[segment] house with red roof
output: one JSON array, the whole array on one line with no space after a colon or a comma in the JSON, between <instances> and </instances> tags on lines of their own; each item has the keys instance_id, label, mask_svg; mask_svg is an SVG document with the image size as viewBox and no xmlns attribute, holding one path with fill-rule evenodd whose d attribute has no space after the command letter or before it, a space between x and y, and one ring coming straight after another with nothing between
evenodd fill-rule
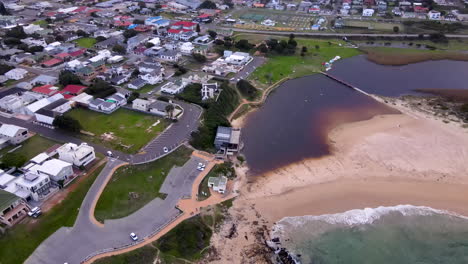
<instances>
[{"instance_id":1,"label":"house with red roof","mask_svg":"<svg viewBox=\"0 0 468 264\"><path fill-rule=\"evenodd\" d=\"M53 67L58 65L64 62L63 61L63 60L56 58L55 58L42 62L42 66L45 67Z\"/></svg>"},{"instance_id":2,"label":"house with red roof","mask_svg":"<svg viewBox=\"0 0 468 264\"><path fill-rule=\"evenodd\" d=\"M421 6L414 6L414 12L417 13L427 13L429 10L429 8Z\"/></svg>"},{"instance_id":3,"label":"house with red roof","mask_svg":"<svg viewBox=\"0 0 468 264\"><path fill-rule=\"evenodd\" d=\"M75 96L83 92L87 87L82 85L75 85L71 84L64 87L61 91L62 94L68 94L74 96Z\"/></svg>"},{"instance_id":4,"label":"house with red roof","mask_svg":"<svg viewBox=\"0 0 468 264\"><path fill-rule=\"evenodd\" d=\"M179 40L184 40L186 41L192 37L197 36L197 34L195 31L197 23L192 22L188 21L179 21L171 25L169 30L167 30L168 36L174 39Z\"/></svg>"},{"instance_id":5,"label":"house with red roof","mask_svg":"<svg viewBox=\"0 0 468 264\"><path fill-rule=\"evenodd\" d=\"M81 6L72 11L72 13L80 13L85 11L89 8L86 6Z\"/></svg>"},{"instance_id":6,"label":"house with red roof","mask_svg":"<svg viewBox=\"0 0 468 264\"><path fill-rule=\"evenodd\" d=\"M69 53L63 52L62 53L56 54L54 57L63 61L67 60L71 57Z\"/></svg>"},{"instance_id":7,"label":"house with red roof","mask_svg":"<svg viewBox=\"0 0 468 264\"><path fill-rule=\"evenodd\" d=\"M44 86L39 86L32 89L33 92L46 95L49 96L51 96L57 93L58 93L58 88L52 85L42 85Z\"/></svg>"},{"instance_id":8,"label":"house with red roof","mask_svg":"<svg viewBox=\"0 0 468 264\"><path fill-rule=\"evenodd\" d=\"M82 49L77 50L73 52L71 52L69 53L70 57L74 57L74 58L82 56L87 50L86 48L82 48Z\"/></svg>"}]
</instances>

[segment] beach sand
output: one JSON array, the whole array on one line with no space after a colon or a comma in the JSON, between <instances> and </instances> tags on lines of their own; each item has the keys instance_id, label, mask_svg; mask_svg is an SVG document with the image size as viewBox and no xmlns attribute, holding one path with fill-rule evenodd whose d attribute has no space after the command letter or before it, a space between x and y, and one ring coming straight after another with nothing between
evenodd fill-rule
<instances>
[{"instance_id":1,"label":"beach sand","mask_svg":"<svg viewBox=\"0 0 468 264\"><path fill-rule=\"evenodd\" d=\"M404 204L427 206L461 214L468 215L468 196L466 191L468 186L468 129L464 128L458 123L446 123L428 113L416 111L402 101L395 100L388 104L403 113L377 116L369 120L339 125L328 134L333 154L317 159L308 159L262 175L248 175L246 167L238 169L239 179L237 185L239 195L230 211L230 218L212 238L212 242L220 257L215 263L268 263L268 254L262 243L272 225L285 216L317 215L342 212L353 209ZM228 240L226 235L235 224L238 235Z\"/></svg>"}]
</instances>

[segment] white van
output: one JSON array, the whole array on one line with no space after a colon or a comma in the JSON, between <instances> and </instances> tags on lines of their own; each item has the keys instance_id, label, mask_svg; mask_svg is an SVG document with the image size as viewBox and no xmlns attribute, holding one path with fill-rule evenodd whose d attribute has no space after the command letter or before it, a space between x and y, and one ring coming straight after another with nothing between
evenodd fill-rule
<instances>
[{"instance_id":1,"label":"white van","mask_svg":"<svg viewBox=\"0 0 468 264\"><path fill-rule=\"evenodd\" d=\"M29 213L28 211L28 215L32 217L36 218L42 214L41 209L38 207L34 207L34 209L33 207Z\"/></svg>"}]
</instances>

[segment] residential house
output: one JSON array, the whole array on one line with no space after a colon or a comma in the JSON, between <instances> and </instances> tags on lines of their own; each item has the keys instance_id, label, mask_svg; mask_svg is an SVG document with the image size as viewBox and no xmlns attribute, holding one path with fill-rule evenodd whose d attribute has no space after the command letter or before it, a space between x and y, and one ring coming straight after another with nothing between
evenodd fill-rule
<instances>
[{"instance_id":1,"label":"residential house","mask_svg":"<svg viewBox=\"0 0 468 264\"><path fill-rule=\"evenodd\" d=\"M226 176L221 176L217 177L209 177L208 182L208 187L213 189L213 191L223 194L225 193L228 180Z\"/></svg>"},{"instance_id":2,"label":"residential house","mask_svg":"<svg viewBox=\"0 0 468 264\"><path fill-rule=\"evenodd\" d=\"M228 127L218 126L214 144L217 150L226 155L232 155L239 151L240 145L240 129L236 129L231 127Z\"/></svg>"},{"instance_id":3,"label":"residential house","mask_svg":"<svg viewBox=\"0 0 468 264\"><path fill-rule=\"evenodd\" d=\"M431 20L440 20L441 18L441 12L435 10L431 10L427 13L427 17Z\"/></svg>"},{"instance_id":4,"label":"residential house","mask_svg":"<svg viewBox=\"0 0 468 264\"><path fill-rule=\"evenodd\" d=\"M150 35L146 34L139 34L127 40L127 52L129 53L133 51L139 44L144 43L150 39L151 38Z\"/></svg>"},{"instance_id":5,"label":"residential house","mask_svg":"<svg viewBox=\"0 0 468 264\"><path fill-rule=\"evenodd\" d=\"M374 12L374 9L366 8L368 9L363 9L362 14L362 16L368 17L373 16Z\"/></svg>"},{"instance_id":6,"label":"residential house","mask_svg":"<svg viewBox=\"0 0 468 264\"><path fill-rule=\"evenodd\" d=\"M70 98L78 95L83 92L87 89L87 87L82 85L77 85L71 84L66 86L60 91L65 98L65 99L69 99Z\"/></svg>"},{"instance_id":7,"label":"residential house","mask_svg":"<svg viewBox=\"0 0 468 264\"><path fill-rule=\"evenodd\" d=\"M41 94L47 96L51 96L57 93L58 93L58 87L54 86L50 84L49 85L45 85L36 87L32 89L33 92Z\"/></svg>"},{"instance_id":8,"label":"residential house","mask_svg":"<svg viewBox=\"0 0 468 264\"><path fill-rule=\"evenodd\" d=\"M29 210L29 207L25 201L21 198L12 193L7 192L0 188L0 223L9 227L14 225L19 222L26 217Z\"/></svg>"},{"instance_id":9,"label":"residential house","mask_svg":"<svg viewBox=\"0 0 468 264\"><path fill-rule=\"evenodd\" d=\"M56 149L60 160L70 163L78 167L87 165L93 161L96 158L94 148L85 143L78 145L71 143L67 143Z\"/></svg>"},{"instance_id":10,"label":"residential house","mask_svg":"<svg viewBox=\"0 0 468 264\"><path fill-rule=\"evenodd\" d=\"M163 61L168 62L176 62L181 58L181 54L177 51L173 50L167 50L160 53L159 52L158 58Z\"/></svg>"},{"instance_id":11,"label":"residential house","mask_svg":"<svg viewBox=\"0 0 468 264\"><path fill-rule=\"evenodd\" d=\"M79 105L86 107L88 107L90 102L93 100L93 96L86 93L82 93L70 99L70 101L72 104Z\"/></svg>"},{"instance_id":12,"label":"residential house","mask_svg":"<svg viewBox=\"0 0 468 264\"><path fill-rule=\"evenodd\" d=\"M71 110L71 102L65 99L60 99L36 111L34 115L35 115L36 120L41 123L49 125L53 125L53 123L56 117L62 115L68 111Z\"/></svg>"},{"instance_id":13,"label":"residential house","mask_svg":"<svg viewBox=\"0 0 468 264\"><path fill-rule=\"evenodd\" d=\"M132 103L132 108L135 109L143 111L148 111L149 107L149 105L152 103L149 101L144 99L136 98Z\"/></svg>"},{"instance_id":14,"label":"residential house","mask_svg":"<svg viewBox=\"0 0 468 264\"><path fill-rule=\"evenodd\" d=\"M114 77L109 81L113 84L116 85L120 85L126 82L130 79L131 74L129 73L127 74L118 75Z\"/></svg>"},{"instance_id":15,"label":"residential house","mask_svg":"<svg viewBox=\"0 0 468 264\"><path fill-rule=\"evenodd\" d=\"M9 71L4 74L8 79L13 80L20 80L24 78L25 78L28 73L28 71L24 69L20 68L16 68Z\"/></svg>"},{"instance_id":16,"label":"residential house","mask_svg":"<svg viewBox=\"0 0 468 264\"><path fill-rule=\"evenodd\" d=\"M169 113L166 111L167 107L167 106L171 105L170 103L158 100L157 100L148 105L148 111L150 112L159 115L163 117L167 117Z\"/></svg>"},{"instance_id":17,"label":"residential house","mask_svg":"<svg viewBox=\"0 0 468 264\"><path fill-rule=\"evenodd\" d=\"M158 68L160 69L156 69L151 72L140 74L139 77L147 83L153 85L162 82L164 77L164 74L163 69L165 68Z\"/></svg>"},{"instance_id":18,"label":"residential house","mask_svg":"<svg viewBox=\"0 0 468 264\"><path fill-rule=\"evenodd\" d=\"M56 58L55 58L42 62L42 67L53 67L58 65L64 62L63 61L63 60Z\"/></svg>"},{"instance_id":19,"label":"residential house","mask_svg":"<svg viewBox=\"0 0 468 264\"><path fill-rule=\"evenodd\" d=\"M206 84L202 84L201 94L202 98L202 100L215 99L216 97L216 95L219 91L218 87L218 83L204 83Z\"/></svg>"},{"instance_id":20,"label":"residential house","mask_svg":"<svg viewBox=\"0 0 468 264\"><path fill-rule=\"evenodd\" d=\"M63 94L57 93L52 96L45 98L39 100L33 103L28 105L22 109L22 114L29 115L33 116L38 110L43 108L61 99L65 99L64 98Z\"/></svg>"},{"instance_id":21,"label":"residential house","mask_svg":"<svg viewBox=\"0 0 468 264\"><path fill-rule=\"evenodd\" d=\"M22 197L27 200L32 199L35 201L38 201L48 194L50 193L50 188L53 186L48 175L44 174L39 175L35 173L31 172L27 172L21 176L14 182L14 186L8 186L11 187L5 190L12 192L16 194L20 193L19 197Z\"/></svg>"},{"instance_id":22,"label":"residential house","mask_svg":"<svg viewBox=\"0 0 468 264\"><path fill-rule=\"evenodd\" d=\"M67 179L74 174L72 166L72 164L58 159L49 159L51 160L46 160L39 168L38 166L36 172L40 175L47 175L51 180L56 182L68 180Z\"/></svg>"},{"instance_id":23,"label":"residential house","mask_svg":"<svg viewBox=\"0 0 468 264\"><path fill-rule=\"evenodd\" d=\"M32 34L36 32L37 31L43 30L42 29L42 27L38 25L32 24L30 24L26 26L23 26L23 29L26 34Z\"/></svg>"},{"instance_id":24,"label":"residential house","mask_svg":"<svg viewBox=\"0 0 468 264\"><path fill-rule=\"evenodd\" d=\"M169 82L165 84L161 87L161 92L171 94L173 95L182 92L184 88L189 84L181 79L180 79L173 82Z\"/></svg>"},{"instance_id":25,"label":"residential house","mask_svg":"<svg viewBox=\"0 0 468 264\"><path fill-rule=\"evenodd\" d=\"M137 78L130 82L127 86L128 88L133 89L139 89L143 87L143 86L147 84L147 81L139 77L140 78Z\"/></svg>"},{"instance_id":26,"label":"residential house","mask_svg":"<svg viewBox=\"0 0 468 264\"><path fill-rule=\"evenodd\" d=\"M160 63L156 61L153 62L151 61L146 60L142 63L138 64L138 68L139 72L143 73L147 73L152 72L156 70L161 70L161 68L162 68Z\"/></svg>"},{"instance_id":27,"label":"residential house","mask_svg":"<svg viewBox=\"0 0 468 264\"><path fill-rule=\"evenodd\" d=\"M179 47L180 52L185 55L191 55L195 47L194 46L191 42L183 42Z\"/></svg>"},{"instance_id":28,"label":"residential house","mask_svg":"<svg viewBox=\"0 0 468 264\"><path fill-rule=\"evenodd\" d=\"M118 106L122 106L127 104L127 100L124 95L117 93L116 93L112 95L107 97L106 100L108 102L110 102L114 103Z\"/></svg>"},{"instance_id":29,"label":"residential house","mask_svg":"<svg viewBox=\"0 0 468 264\"><path fill-rule=\"evenodd\" d=\"M253 58L247 53L243 52L239 52L225 51L224 54L225 62L229 64L238 65L245 65L249 63Z\"/></svg>"},{"instance_id":30,"label":"residential house","mask_svg":"<svg viewBox=\"0 0 468 264\"><path fill-rule=\"evenodd\" d=\"M32 86L41 85L54 85L58 83L58 78L56 77L42 74L38 76L31 81L29 82L34 85Z\"/></svg>"},{"instance_id":31,"label":"residential house","mask_svg":"<svg viewBox=\"0 0 468 264\"><path fill-rule=\"evenodd\" d=\"M0 127L0 138L3 144L4 143L8 143L14 145L20 144L22 142L29 138L30 134L29 135L28 129L14 125L8 124L2 124Z\"/></svg>"},{"instance_id":32,"label":"residential house","mask_svg":"<svg viewBox=\"0 0 468 264\"><path fill-rule=\"evenodd\" d=\"M180 40L180 39L184 40L188 40L192 37L198 36L197 35L195 31L197 23L195 23L187 21L179 21L171 25L169 30L167 30L168 36L176 40Z\"/></svg>"},{"instance_id":33,"label":"residential house","mask_svg":"<svg viewBox=\"0 0 468 264\"><path fill-rule=\"evenodd\" d=\"M208 52L209 48L209 46L207 45L199 45L194 48L192 52L195 54L198 54L206 56Z\"/></svg>"},{"instance_id":34,"label":"residential house","mask_svg":"<svg viewBox=\"0 0 468 264\"><path fill-rule=\"evenodd\" d=\"M211 44L214 40L208 35L202 35L204 36L200 36L194 39L193 43L201 45L206 45Z\"/></svg>"}]
</instances>

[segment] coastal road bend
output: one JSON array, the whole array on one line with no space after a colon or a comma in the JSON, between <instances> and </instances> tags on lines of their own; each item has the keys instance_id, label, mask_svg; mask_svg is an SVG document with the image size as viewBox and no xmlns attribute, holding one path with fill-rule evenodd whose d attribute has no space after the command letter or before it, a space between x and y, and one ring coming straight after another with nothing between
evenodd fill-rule
<instances>
[{"instance_id":1,"label":"coastal road bend","mask_svg":"<svg viewBox=\"0 0 468 264\"><path fill-rule=\"evenodd\" d=\"M93 213L93 202L99 199L101 188L111 176L114 170L125 163L116 159L110 159L86 195L75 223L73 227L62 227L42 243L24 263L28 264L40 264L61 263L78 264L87 258L105 250L113 250L127 246L133 243L129 236L130 232L135 232L139 238L138 242L142 242L144 238L152 235L157 231L181 215L181 211L176 208L179 200L191 194L191 189L194 181L201 172L197 168L199 162L206 162L200 157L193 156L181 167L172 168L161 187L161 192L167 193L167 197L163 200L158 197L134 213L124 218L104 221L104 226L97 226L91 219Z\"/></svg>"}]
</instances>

